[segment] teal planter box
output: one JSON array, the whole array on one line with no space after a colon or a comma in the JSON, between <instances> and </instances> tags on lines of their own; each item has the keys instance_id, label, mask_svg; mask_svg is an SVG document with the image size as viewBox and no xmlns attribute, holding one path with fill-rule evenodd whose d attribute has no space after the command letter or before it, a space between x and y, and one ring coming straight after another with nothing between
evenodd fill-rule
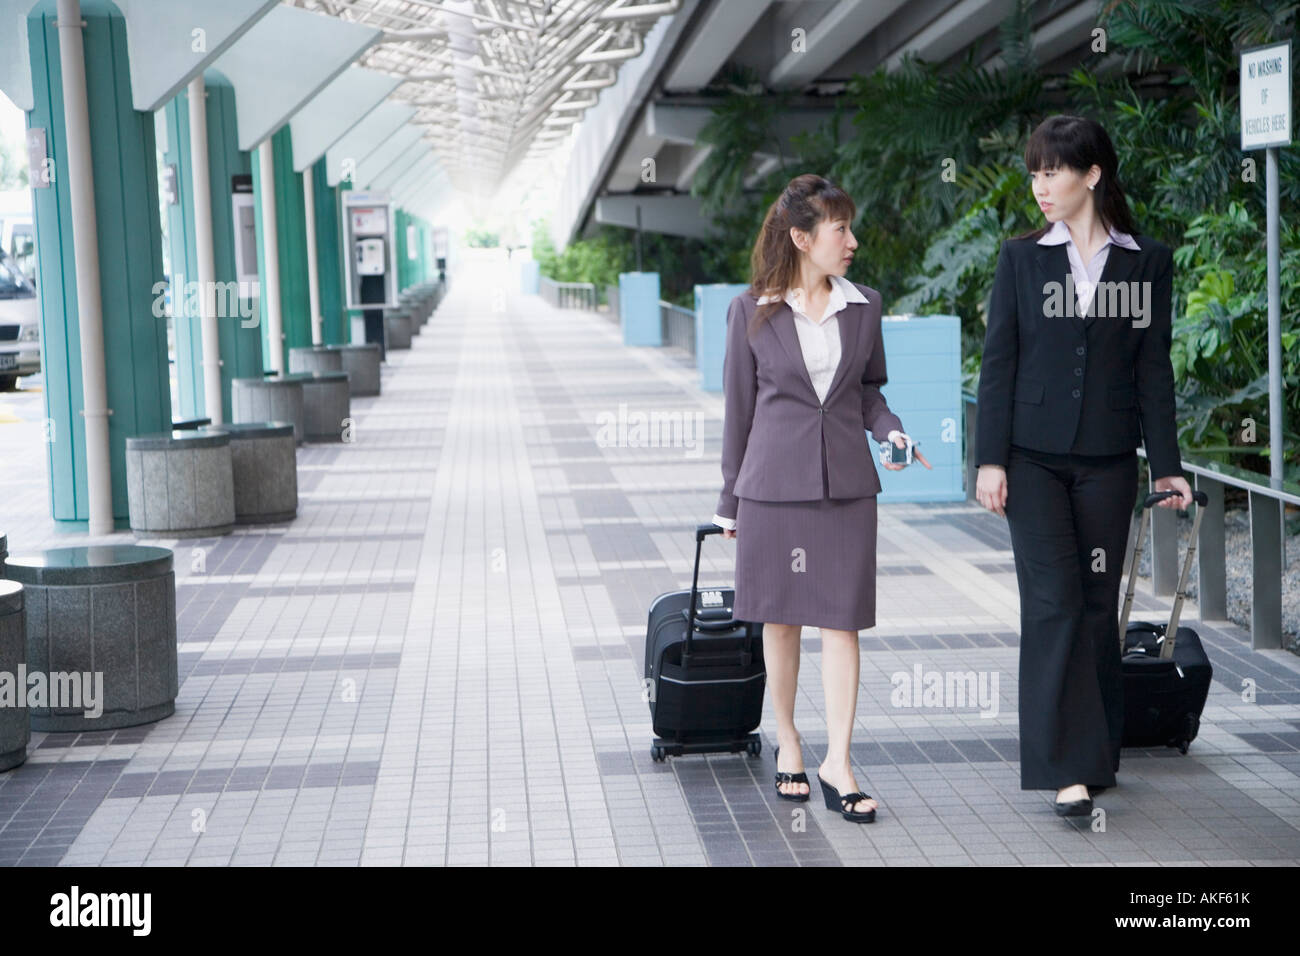
<instances>
[{"instance_id":1,"label":"teal planter box","mask_svg":"<svg viewBox=\"0 0 1300 956\"><path fill-rule=\"evenodd\" d=\"M520 263L519 270L520 293L538 295L540 287L540 270L539 263L535 260L527 260Z\"/></svg>"},{"instance_id":2,"label":"teal planter box","mask_svg":"<svg viewBox=\"0 0 1300 956\"><path fill-rule=\"evenodd\" d=\"M722 376L726 345L726 331L728 310L732 300L748 288L747 284L723 284L695 285L696 345L696 361L700 376L699 385L704 391L722 392Z\"/></svg>"},{"instance_id":3,"label":"teal planter box","mask_svg":"<svg viewBox=\"0 0 1300 956\"><path fill-rule=\"evenodd\" d=\"M661 346L663 342L659 302L660 294L660 278L658 272L631 272L619 274L619 312L624 344L628 346Z\"/></svg>"},{"instance_id":4,"label":"teal planter box","mask_svg":"<svg viewBox=\"0 0 1300 956\"><path fill-rule=\"evenodd\" d=\"M888 382L881 390L891 410L900 418L909 437L920 443L920 451L934 467L931 471L917 461L900 471L887 470L879 461L878 446L868 430L868 437L882 485L881 501L965 501L963 444L964 432L961 387L960 320L952 315L882 316L882 327Z\"/></svg>"}]
</instances>

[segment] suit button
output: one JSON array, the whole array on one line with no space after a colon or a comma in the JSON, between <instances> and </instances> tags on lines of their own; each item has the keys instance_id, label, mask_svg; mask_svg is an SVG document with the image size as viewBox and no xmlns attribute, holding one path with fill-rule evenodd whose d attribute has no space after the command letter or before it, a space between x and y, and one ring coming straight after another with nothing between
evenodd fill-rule
<instances>
[{"instance_id":1,"label":"suit button","mask_svg":"<svg viewBox=\"0 0 1300 956\"><path fill-rule=\"evenodd\" d=\"M1081 368L1077 367L1073 370L1076 376L1081 376L1083 372Z\"/></svg>"},{"instance_id":2,"label":"suit button","mask_svg":"<svg viewBox=\"0 0 1300 956\"><path fill-rule=\"evenodd\" d=\"M1072 397L1079 398L1081 393L1077 388L1072 391Z\"/></svg>"},{"instance_id":3,"label":"suit button","mask_svg":"<svg viewBox=\"0 0 1300 956\"><path fill-rule=\"evenodd\" d=\"M823 406L819 406L819 413L824 415L825 409Z\"/></svg>"},{"instance_id":4,"label":"suit button","mask_svg":"<svg viewBox=\"0 0 1300 956\"><path fill-rule=\"evenodd\" d=\"M1076 348L1076 354L1081 356L1085 354L1085 348L1081 346Z\"/></svg>"}]
</instances>

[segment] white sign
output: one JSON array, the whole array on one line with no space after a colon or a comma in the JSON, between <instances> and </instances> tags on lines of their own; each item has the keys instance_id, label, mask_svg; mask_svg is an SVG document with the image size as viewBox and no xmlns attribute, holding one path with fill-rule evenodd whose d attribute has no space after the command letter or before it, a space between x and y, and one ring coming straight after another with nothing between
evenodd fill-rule
<instances>
[{"instance_id":1,"label":"white sign","mask_svg":"<svg viewBox=\"0 0 1300 956\"><path fill-rule=\"evenodd\" d=\"M234 253L236 278L241 285L247 283L251 285L259 280L256 230L256 213L253 192L234 192L232 196L232 210L235 239Z\"/></svg>"},{"instance_id":2,"label":"white sign","mask_svg":"<svg viewBox=\"0 0 1300 956\"><path fill-rule=\"evenodd\" d=\"M387 231L388 207L362 207L352 206L350 210L352 221L352 230L355 235L381 235Z\"/></svg>"},{"instance_id":3,"label":"white sign","mask_svg":"<svg viewBox=\"0 0 1300 956\"><path fill-rule=\"evenodd\" d=\"M1241 150L1250 150L1273 146L1285 146L1291 144L1291 42L1245 49L1241 52L1240 87L1241 127Z\"/></svg>"}]
</instances>

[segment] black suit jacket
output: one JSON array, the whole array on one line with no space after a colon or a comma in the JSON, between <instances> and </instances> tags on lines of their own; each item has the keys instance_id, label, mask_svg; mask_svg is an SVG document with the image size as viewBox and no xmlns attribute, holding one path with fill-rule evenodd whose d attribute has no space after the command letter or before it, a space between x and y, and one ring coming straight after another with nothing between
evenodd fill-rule
<instances>
[{"instance_id":1,"label":"black suit jacket","mask_svg":"<svg viewBox=\"0 0 1300 956\"><path fill-rule=\"evenodd\" d=\"M1056 454L1105 455L1123 453L1143 442L1154 478L1181 475L1181 459L1177 441L1173 371L1169 356L1171 341L1172 254L1168 246L1146 236L1135 236L1140 252L1112 244L1088 316L1078 316L1066 245L1040 245L1032 238L1003 241L990 299L979 389L975 450L977 464L1006 465L1011 444Z\"/></svg>"}]
</instances>

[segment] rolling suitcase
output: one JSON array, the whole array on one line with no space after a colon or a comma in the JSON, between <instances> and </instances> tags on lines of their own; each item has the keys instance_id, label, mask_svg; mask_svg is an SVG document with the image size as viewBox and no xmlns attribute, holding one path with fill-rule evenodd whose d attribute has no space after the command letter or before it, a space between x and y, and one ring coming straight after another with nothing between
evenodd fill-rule
<instances>
[{"instance_id":1,"label":"rolling suitcase","mask_svg":"<svg viewBox=\"0 0 1300 956\"><path fill-rule=\"evenodd\" d=\"M645 653L645 680L655 736L650 752L656 761L688 753L737 752L744 750L754 757L761 752L761 738L754 731L761 721L765 681L761 623L733 620L734 588L698 590L701 547L705 536L722 533L723 528L709 524L697 526L692 589L660 594L649 608Z\"/></svg>"},{"instance_id":2,"label":"rolling suitcase","mask_svg":"<svg viewBox=\"0 0 1300 956\"><path fill-rule=\"evenodd\" d=\"M1180 574L1169 624L1128 621L1134 594L1136 571L1142 550L1147 511L1154 504L1178 493L1170 491L1148 494L1140 514L1119 630L1125 707L1122 747L1177 747L1183 755L1197 735L1212 676L1212 668L1196 631L1178 624L1207 496L1201 491L1192 492L1196 507L1188 551Z\"/></svg>"}]
</instances>

